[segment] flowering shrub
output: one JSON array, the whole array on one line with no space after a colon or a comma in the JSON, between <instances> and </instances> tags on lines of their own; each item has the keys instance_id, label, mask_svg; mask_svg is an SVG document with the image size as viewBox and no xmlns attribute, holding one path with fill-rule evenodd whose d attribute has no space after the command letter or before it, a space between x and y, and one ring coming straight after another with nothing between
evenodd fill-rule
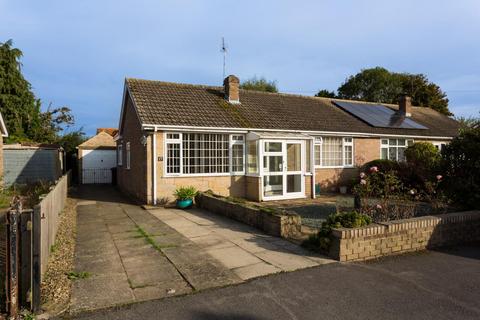
<instances>
[{"instance_id":1,"label":"flowering shrub","mask_svg":"<svg viewBox=\"0 0 480 320\"><path fill-rule=\"evenodd\" d=\"M424 180L421 188L405 184L400 180L395 171L382 172L377 166L372 166L365 172L361 172L359 176L359 183L352 189L357 199L356 203L360 212L369 216L375 221L384 221L409 218L414 216L416 208L416 202L421 201L428 202L433 212L445 212L447 208L447 203L446 199L441 191L439 191L439 187L443 180L443 176L438 174L430 180Z\"/></svg>"}]
</instances>

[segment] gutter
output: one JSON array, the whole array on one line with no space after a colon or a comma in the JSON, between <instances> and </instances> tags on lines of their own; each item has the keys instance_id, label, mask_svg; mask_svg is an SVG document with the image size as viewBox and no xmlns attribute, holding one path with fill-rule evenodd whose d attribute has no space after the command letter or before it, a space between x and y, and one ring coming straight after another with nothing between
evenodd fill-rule
<instances>
[{"instance_id":1,"label":"gutter","mask_svg":"<svg viewBox=\"0 0 480 320\"><path fill-rule=\"evenodd\" d=\"M341 136L354 137L381 137L385 138L392 137L425 139L442 140L453 140L452 136L448 137L436 136L430 136L395 134L384 134L370 133L348 132L322 131L311 131L295 130L273 129L249 128L239 128L217 127L205 127L187 126L165 125L142 124L142 129L146 130L163 131L176 131L183 132L181 131L208 132L218 132L241 133L247 133L251 131L278 132L296 133L300 134L319 135Z\"/></svg>"}]
</instances>

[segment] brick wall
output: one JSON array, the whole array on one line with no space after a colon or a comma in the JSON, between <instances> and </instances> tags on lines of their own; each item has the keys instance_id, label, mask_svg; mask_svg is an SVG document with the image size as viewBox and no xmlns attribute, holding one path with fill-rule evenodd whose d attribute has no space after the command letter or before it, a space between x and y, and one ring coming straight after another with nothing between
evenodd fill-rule
<instances>
[{"instance_id":1,"label":"brick wall","mask_svg":"<svg viewBox=\"0 0 480 320\"><path fill-rule=\"evenodd\" d=\"M262 189L261 184L261 178L259 177L251 176L247 176L245 177L246 181L246 187L245 194L246 198L252 201L260 201Z\"/></svg>"},{"instance_id":2,"label":"brick wall","mask_svg":"<svg viewBox=\"0 0 480 320\"><path fill-rule=\"evenodd\" d=\"M430 216L394 221L371 225L366 227L350 229L345 228L333 229L333 239L330 253L331 257L341 261L358 261L371 259L389 255L463 243L480 241L480 211L470 211L468 212L451 213L435 216Z\"/></svg>"},{"instance_id":3,"label":"brick wall","mask_svg":"<svg viewBox=\"0 0 480 320\"><path fill-rule=\"evenodd\" d=\"M149 191L147 187L148 171L151 161L151 157L147 157L147 152L149 149L151 137L149 138L145 147L141 142L143 134L139 120L137 116L131 100L129 96L127 96L125 108L126 108L123 123L122 139L116 142L123 145L122 160L122 166L117 166L117 184L121 191L135 198L143 203L147 203ZM127 154L126 143L130 141L130 169L127 169L126 163Z\"/></svg>"},{"instance_id":4,"label":"brick wall","mask_svg":"<svg viewBox=\"0 0 480 320\"><path fill-rule=\"evenodd\" d=\"M219 214L241 222L264 231L266 234L292 239L298 239L301 234L301 217L297 214L293 212L285 212L281 214L274 213L245 205L240 203L235 203L221 197L201 193L196 198L196 204L200 207L205 209L212 213Z\"/></svg>"},{"instance_id":5,"label":"brick wall","mask_svg":"<svg viewBox=\"0 0 480 320\"><path fill-rule=\"evenodd\" d=\"M307 198L311 198L313 197L312 190L312 176L310 175L306 175L305 178L305 195Z\"/></svg>"},{"instance_id":6,"label":"brick wall","mask_svg":"<svg viewBox=\"0 0 480 320\"><path fill-rule=\"evenodd\" d=\"M322 191L333 192L337 192L339 187L342 185L351 185L353 179L357 178L359 172L359 168L367 162L374 160L379 159L380 155L380 138L354 138L354 158L355 168L316 168L315 173L315 183L320 184Z\"/></svg>"}]
</instances>

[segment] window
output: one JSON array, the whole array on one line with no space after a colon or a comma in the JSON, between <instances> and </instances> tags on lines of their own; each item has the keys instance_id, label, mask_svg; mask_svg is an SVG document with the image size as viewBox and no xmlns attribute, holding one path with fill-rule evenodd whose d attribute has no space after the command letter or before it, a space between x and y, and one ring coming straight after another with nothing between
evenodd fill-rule
<instances>
[{"instance_id":1,"label":"window","mask_svg":"<svg viewBox=\"0 0 480 320\"><path fill-rule=\"evenodd\" d=\"M233 135L231 136L232 150L232 167L231 171L234 173L243 173L244 171L244 155L245 151L244 138L242 135Z\"/></svg>"},{"instance_id":2,"label":"window","mask_svg":"<svg viewBox=\"0 0 480 320\"><path fill-rule=\"evenodd\" d=\"M348 167L353 166L353 138L347 137L315 137L314 153L315 165L317 167Z\"/></svg>"},{"instance_id":3,"label":"window","mask_svg":"<svg viewBox=\"0 0 480 320\"><path fill-rule=\"evenodd\" d=\"M255 174L258 173L258 165L257 161L258 153L258 145L257 141L249 141L247 145L247 173L251 174Z\"/></svg>"},{"instance_id":4,"label":"window","mask_svg":"<svg viewBox=\"0 0 480 320\"><path fill-rule=\"evenodd\" d=\"M215 134L193 133L167 133L166 138L166 174L181 174L185 175L208 174L244 173L245 169L244 155L245 151L244 135Z\"/></svg>"},{"instance_id":5,"label":"window","mask_svg":"<svg viewBox=\"0 0 480 320\"><path fill-rule=\"evenodd\" d=\"M413 140L409 139L381 139L381 159L387 159L395 161L405 161L404 150L409 146L413 144Z\"/></svg>"},{"instance_id":6,"label":"window","mask_svg":"<svg viewBox=\"0 0 480 320\"><path fill-rule=\"evenodd\" d=\"M118 166L122 166L123 156L123 144L119 144L117 147L117 164Z\"/></svg>"},{"instance_id":7,"label":"window","mask_svg":"<svg viewBox=\"0 0 480 320\"><path fill-rule=\"evenodd\" d=\"M434 145L436 149L440 152L446 147L446 143L440 142L433 142L432 144Z\"/></svg>"},{"instance_id":8,"label":"window","mask_svg":"<svg viewBox=\"0 0 480 320\"><path fill-rule=\"evenodd\" d=\"M131 159L130 146L130 142L127 142L126 145L126 169L130 169Z\"/></svg>"}]
</instances>

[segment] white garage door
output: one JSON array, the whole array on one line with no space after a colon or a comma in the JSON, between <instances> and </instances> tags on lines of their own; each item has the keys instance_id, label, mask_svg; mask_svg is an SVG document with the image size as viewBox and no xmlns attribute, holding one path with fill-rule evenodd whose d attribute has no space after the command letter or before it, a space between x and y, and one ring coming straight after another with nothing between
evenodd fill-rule
<instances>
[{"instance_id":1,"label":"white garage door","mask_svg":"<svg viewBox=\"0 0 480 320\"><path fill-rule=\"evenodd\" d=\"M82 150L82 184L105 183L112 183L112 175L111 168L116 167L116 150Z\"/></svg>"}]
</instances>

